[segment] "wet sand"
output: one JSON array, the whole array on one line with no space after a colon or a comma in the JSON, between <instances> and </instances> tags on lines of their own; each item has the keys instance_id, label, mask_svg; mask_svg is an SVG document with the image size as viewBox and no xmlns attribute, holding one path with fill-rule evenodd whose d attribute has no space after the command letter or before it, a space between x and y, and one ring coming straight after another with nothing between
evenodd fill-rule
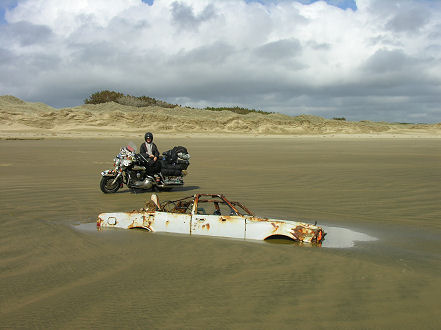
<instances>
[{"instance_id":1,"label":"wet sand","mask_svg":"<svg viewBox=\"0 0 441 330\"><path fill-rule=\"evenodd\" d=\"M441 139L264 138L210 137L162 137L156 141L161 152L177 144L187 146L192 156L185 188L175 191L158 193L161 200L188 196L197 192L220 193L241 201L258 215L313 222L331 229L323 248L271 243L117 230L95 231L93 224L99 212L122 211L141 208L150 193L131 194L126 188L116 194L106 195L99 190L100 171L111 167L113 158L126 139L61 139L0 141L0 176L3 187L1 194L0 267L0 325L6 328L77 328L81 327L146 328L440 328L441 250ZM377 239L355 242L353 247L337 248L331 243L346 240L354 231Z\"/></svg>"}]
</instances>

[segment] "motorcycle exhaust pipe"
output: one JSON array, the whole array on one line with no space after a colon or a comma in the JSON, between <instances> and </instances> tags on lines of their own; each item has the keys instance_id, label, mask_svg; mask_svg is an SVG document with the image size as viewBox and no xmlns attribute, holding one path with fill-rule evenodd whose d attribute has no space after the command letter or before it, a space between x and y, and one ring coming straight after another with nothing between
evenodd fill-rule
<instances>
[{"instance_id":1,"label":"motorcycle exhaust pipe","mask_svg":"<svg viewBox=\"0 0 441 330\"><path fill-rule=\"evenodd\" d=\"M136 188L149 189L153 186L154 181L149 177L148 177L143 181L136 181L132 182L132 186Z\"/></svg>"}]
</instances>

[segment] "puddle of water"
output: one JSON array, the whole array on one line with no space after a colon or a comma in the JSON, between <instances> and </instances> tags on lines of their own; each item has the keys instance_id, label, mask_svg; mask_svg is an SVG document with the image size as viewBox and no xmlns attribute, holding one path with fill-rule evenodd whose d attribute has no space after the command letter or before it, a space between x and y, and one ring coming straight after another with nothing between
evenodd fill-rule
<instances>
[{"instance_id":1,"label":"puddle of water","mask_svg":"<svg viewBox=\"0 0 441 330\"><path fill-rule=\"evenodd\" d=\"M322 247L329 248L349 248L354 246L356 242L361 242L374 241L378 240L377 238L370 236L366 234L354 231L346 228L336 227L322 226L322 227L326 233L325 239L322 244Z\"/></svg>"},{"instance_id":2,"label":"puddle of water","mask_svg":"<svg viewBox=\"0 0 441 330\"><path fill-rule=\"evenodd\" d=\"M73 228L77 230L89 232L96 232L98 231L97 227L96 222L91 222L93 223L84 223L76 224L72 225Z\"/></svg>"},{"instance_id":3,"label":"puddle of water","mask_svg":"<svg viewBox=\"0 0 441 330\"><path fill-rule=\"evenodd\" d=\"M374 241L378 240L376 237L370 236L366 234L354 231L346 228L326 226L322 226L322 227L326 233L326 237L321 246L325 248L350 248L355 246L356 242L361 242ZM98 232L95 221L92 223L84 223L72 225L75 229L88 232ZM283 242L272 242L275 243L285 243ZM288 243L292 243L292 241L287 241Z\"/></svg>"}]
</instances>

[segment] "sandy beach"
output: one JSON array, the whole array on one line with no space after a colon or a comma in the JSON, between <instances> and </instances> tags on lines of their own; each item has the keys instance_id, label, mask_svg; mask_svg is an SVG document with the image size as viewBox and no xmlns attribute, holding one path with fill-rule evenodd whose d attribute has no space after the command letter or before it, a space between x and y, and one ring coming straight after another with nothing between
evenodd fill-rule
<instances>
[{"instance_id":1,"label":"sandy beach","mask_svg":"<svg viewBox=\"0 0 441 330\"><path fill-rule=\"evenodd\" d=\"M284 328L376 328L438 328L441 323L439 295L441 284L441 229L440 220L441 138L439 125L409 125L365 123L299 122L295 118L276 115L264 118L223 113L205 113L193 109L166 110L147 109L144 118L138 108L123 112L114 104L57 110L41 104L31 104L9 97L1 97L0 176L3 187L0 201L2 229L0 233L0 324L6 328L240 328L251 329ZM198 192L219 193L241 201L258 215L317 223L329 232L323 247L314 247L202 237L118 230L96 231L95 223L98 213L140 209L151 193L133 193L125 188L114 194L103 194L99 188L100 172L112 167L112 161L121 146L131 141L138 146L146 129L155 132L155 140L161 152L177 145L186 145L192 157L184 188L158 193L161 200L181 198Z\"/></svg>"},{"instance_id":2,"label":"sandy beach","mask_svg":"<svg viewBox=\"0 0 441 330\"><path fill-rule=\"evenodd\" d=\"M218 1L194 0L116 0L98 1L0 0L0 267L0 329L241 329L259 330L286 329L439 330L441 324L441 0L240 0ZM147 144L148 131L153 134L155 146Z\"/></svg>"}]
</instances>

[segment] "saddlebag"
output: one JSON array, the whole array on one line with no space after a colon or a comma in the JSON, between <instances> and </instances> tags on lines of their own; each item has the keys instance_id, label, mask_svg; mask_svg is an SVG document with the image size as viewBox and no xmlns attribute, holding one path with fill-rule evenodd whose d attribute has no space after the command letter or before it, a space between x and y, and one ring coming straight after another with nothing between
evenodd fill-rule
<instances>
[{"instance_id":1,"label":"saddlebag","mask_svg":"<svg viewBox=\"0 0 441 330\"><path fill-rule=\"evenodd\" d=\"M182 175L181 171L187 169L190 163L189 160L190 156L186 148L182 146L177 146L167 151L163 152L163 156L161 160L161 174L169 176L178 176Z\"/></svg>"}]
</instances>

